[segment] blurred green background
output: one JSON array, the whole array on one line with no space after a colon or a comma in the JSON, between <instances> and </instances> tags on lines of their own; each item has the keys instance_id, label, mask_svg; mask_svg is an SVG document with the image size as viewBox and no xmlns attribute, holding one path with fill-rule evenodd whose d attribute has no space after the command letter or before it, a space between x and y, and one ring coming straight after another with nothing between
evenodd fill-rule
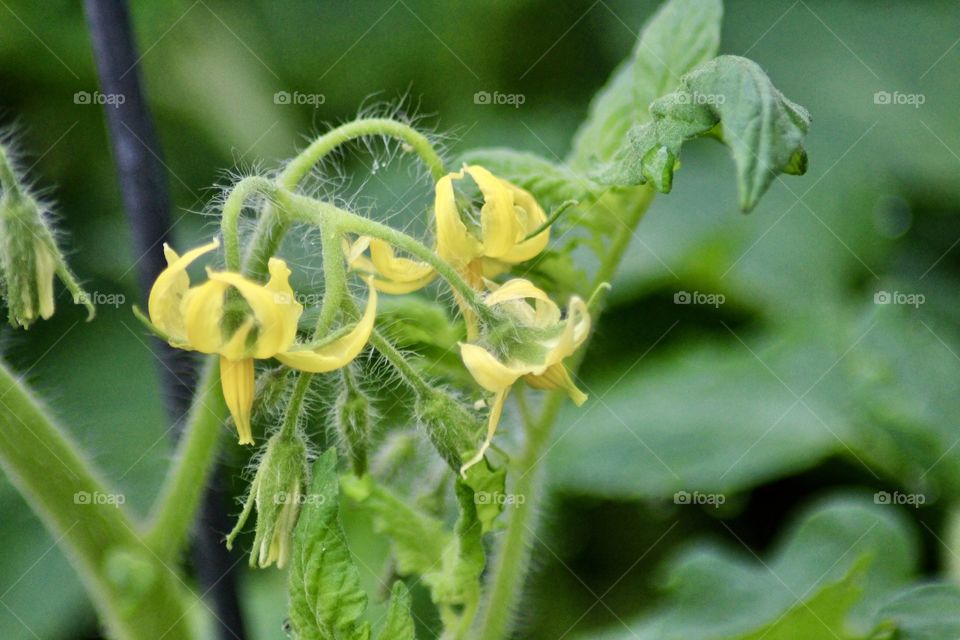
<instances>
[{"instance_id":1,"label":"blurred green background","mask_svg":"<svg viewBox=\"0 0 960 640\"><path fill-rule=\"evenodd\" d=\"M804 512L883 523L852 543L883 557L888 586L945 574L960 549L949 524L960 498L960 305L960 128L956 123L960 92L959 6L951 2L727 0L721 51L757 60L785 95L809 108L815 121L807 141L811 169L804 178L784 177L749 217L737 214L733 166L722 147L708 141L687 145L672 195L657 197L614 286L614 306L599 328L581 379L594 398L581 411L568 407L547 458L550 491L527 598L519 613L526 638L592 637L603 626L615 637L656 638L655 626L672 615L684 621L682 603L666 607L662 589L705 558L756 573L760 557L790 565L790 543ZM631 49L640 26L657 4L649 1L487 1L450 5L412 0L362 2L136 1L132 8L145 80L169 172L178 246L190 246L212 229L204 208L230 174L276 166L314 134L375 102L403 103L446 139L450 158L474 146L511 145L559 162L594 93ZM94 324L59 291L57 316L24 333L2 328L2 353L34 385L141 514L147 508L171 455L153 358L129 308L140 294L100 106L76 103L75 93L98 90L80 2L1 0L0 5L0 122L14 131L32 180L56 203L75 268L90 290L127 296L119 307L102 306ZM2 478L0 498L0 638L97 638L96 623L73 571L21 497ZM283 575L273 570L242 575L253 638L282 637ZM344 189L378 199L378 210L397 210L409 199L403 170L382 178L361 148L346 158L354 177ZM677 491L725 496L722 507L675 504ZM521 106L475 104L477 91L524 95ZM924 496L924 506L877 504L876 491ZM358 554L379 557L384 545L357 524ZM723 305L674 303L680 292L724 295ZM875 92L923 95L923 105L883 104ZM322 104L276 104L280 92L322 96ZM240 471L245 460L233 450L225 458ZM922 305L896 303L919 293ZM780 588L751 582L761 594Z\"/></svg>"}]
</instances>

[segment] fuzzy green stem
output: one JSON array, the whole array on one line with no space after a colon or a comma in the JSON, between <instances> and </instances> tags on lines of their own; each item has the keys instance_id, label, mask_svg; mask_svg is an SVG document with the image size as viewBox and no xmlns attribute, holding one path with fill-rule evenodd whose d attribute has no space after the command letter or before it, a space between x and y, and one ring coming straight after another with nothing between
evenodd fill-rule
<instances>
[{"instance_id":1,"label":"fuzzy green stem","mask_svg":"<svg viewBox=\"0 0 960 640\"><path fill-rule=\"evenodd\" d=\"M68 556L81 577L111 637L118 640L139 640L162 637L172 640L189 639L185 604L176 577L144 544L125 511L116 505L121 494L110 490L79 452L80 448L54 424L30 393L4 365L0 364L0 465L59 543L69 551ZM153 579L142 582L140 592L132 595L122 578L132 563Z\"/></svg>"},{"instance_id":2,"label":"fuzzy green stem","mask_svg":"<svg viewBox=\"0 0 960 640\"><path fill-rule=\"evenodd\" d=\"M526 497L524 501L511 510L509 522L494 563L488 589L488 597L478 629L478 637L482 640L502 640L509 635L513 619L512 615L521 597L521 590L529 568L541 480L542 459L551 440L557 416L567 396L561 391L554 391L548 397L539 419L533 424L527 424L527 439L519 456L512 461L512 474L516 479L512 493ZM653 190L645 186L634 193L635 200L631 201L607 251L603 257L590 289L595 290L603 283L608 282L613 278L632 239L634 231L653 199ZM586 350L585 344L568 365L575 372ZM597 301L596 317L601 314L603 298Z\"/></svg>"},{"instance_id":3,"label":"fuzzy green stem","mask_svg":"<svg viewBox=\"0 0 960 640\"><path fill-rule=\"evenodd\" d=\"M239 241L239 220L244 204L249 197L259 194L269 197L276 191L277 187L275 183L265 178L258 176L252 176L243 179L234 186L223 206L221 221L221 230L224 240L225 261L227 269L233 271L239 271L241 264Z\"/></svg>"},{"instance_id":4,"label":"fuzzy green stem","mask_svg":"<svg viewBox=\"0 0 960 640\"><path fill-rule=\"evenodd\" d=\"M220 387L219 363L215 357L209 357L203 371L183 435L179 442L175 461L166 478L150 518L151 525L148 536L152 547L161 558L172 558L182 549L199 504L200 497L213 466L223 423L228 413Z\"/></svg>"},{"instance_id":5,"label":"fuzzy green stem","mask_svg":"<svg viewBox=\"0 0 960 640\"><path fill-rule=\"evenodd\" d=\"M4 199L11 203L16 202L22 195L22 191L11 162L7 149L2 145L0 145L0 195Z\"/></svg>"},{"instance_id":6,"label":"fuzzy green stem","mask_svg":"<svg viewBox=\"0 0 960 640\"><path fill-rule=\"evenodd\" d=\"M280 432L282 437L291 438L296 434L298 421L302 408L313 374L305 372L300 372L296 382L289 402L287 406Z\"/></svg>"},{"instance_id":7,"label":"fuzzy green stem","mask_svg":"<svg viewBox=\"0 0 960 640\"><path fill-rule=\"evenodd\" d=\"M426 137L415 129L402 122L385 118L367 118L346 123L331 130L319 137L289 163L278 178L277 184L286 189L294 190L315 165L340 145L359 138L371 136L388 136L399 140L420 156L435 181L440 179L445 173L443 162ZM268 258L275 254L289 226L289 221L282 219L272 207L266 207L261 217L252 241L247 263L248 270L254 274L262 273L265 269Z\"/></svg>"},{"instance_id":8,"label":"fuzzy green stem","mask_svg":"<svg viewBox=\"0 0 960 640\"><path fill-rule=\"evenodd\" d=\"M292 218L324 229L329 227L339 233L350 233L369 236L380 239L408 253L433 267L437 272L464 300L482 319L489 321L493 319L493 311L481 300L480 296L460 275L454 268L421 242L404 233L389 226L342 209L331 204L288 192L280 192L277 197Z\"/></svg>"}]
</instances>

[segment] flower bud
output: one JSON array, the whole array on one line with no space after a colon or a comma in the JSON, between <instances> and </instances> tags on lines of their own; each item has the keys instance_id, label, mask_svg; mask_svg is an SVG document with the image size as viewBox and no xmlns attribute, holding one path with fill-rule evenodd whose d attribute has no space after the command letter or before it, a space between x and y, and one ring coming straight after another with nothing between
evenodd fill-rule
<instances>
[{"instance_id":1,"label":"flower bud","mask_svg":"<svg viewBox=\"0 0 960 640\"><path fill-rule=\"evenodd\" d=\"M373 410L370 399L357 384L354 374L349 366L341 370L342 386L335 403L335 423L340 437L348 450L354 473L359 477L367 472L367 457Z\"/></svg>"},{"instance_id":2,"label":"flower bud","mask_svg":"<svg viewBox=\"0 0 960 640\"><path fill-rule=\"evenodd\" d=\"M95 310L88 295L84 293L67 267L57 247L47 221L48 216L40 204L29 192L16 175L10 163L6 150L0 145L0 268L2 268L4 289L10 324L26 328L39 318L48 319L54 313L54 277L59 276L78 302L87 306L89 319L93 317Z\"/></svg>"},{"instance_id":3,"label":"flower bud","mask_svg":"<svg viewBox=\"0 0 960 640\"><path fill-rule=\"evenodd\" d=\"M464 455L476 449L475 437L485 429L480 418L450 394L439 389L418 398L416 406L417 415L426 428L428 436L440 454L453 469L459 471L462 464Z\"/></svg>"},{"instance_id":4,"label":"flower bud","mask_svg":"<svg viewBox=\"0 0 960 640\"><path fill-rule=\"evenodd\" d=\"M227 547L231 550L233 542L250 514L252 507L256 506L257 518L254 543L250 559L250 567L266 568L275 562L278 568L283 568L288 560L292 542L292 536L303 500L303 491L307 478L307 452L305 442L297 435L278 433L269 440L253 481L246 505L234 529L227 538Z\"/></svg>"}]
</instances>

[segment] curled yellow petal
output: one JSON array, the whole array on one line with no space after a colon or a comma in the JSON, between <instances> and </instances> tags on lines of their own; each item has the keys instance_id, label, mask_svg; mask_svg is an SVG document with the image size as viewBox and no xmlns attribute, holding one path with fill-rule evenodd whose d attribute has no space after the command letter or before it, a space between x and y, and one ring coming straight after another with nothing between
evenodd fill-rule
<instances>
[{"instance_id":1,"label":"curled yellow petal","mask_svg":"<svg viewBox=\"0 0 960 640\"><path fill-rule=\"evenodd\" d=\"M185 340L192 349L205 353L219 353L224 343L221 325L223 314L224 297L228 288L226 283L211 280L188 290L182 300L182 321L185 327Z\"/></svg>"},{"instance_id":2,"label":"curled yellow petal","mask_svg":"<svg viewBox=\"0 0 960 640\"><path fill-rule=\"evenodd\" d=\"M481 230L483 251L486 256L498 258L507 254L522 238L522 230L514 206L513 193L506 182L498 178L481 165L464 166L464 171L470 175L479 187L484 199L484 203L481 209Z\"/></svg>"},{"instance_id":3,"label":"curled yellow petal","mask_svg":"<svg viewBox=\"0 0 960 640\"><path fill-rule=\"evenodd\" d=\"M531 386L535 388L550 390L561 389L567 392L572 401L578 406L584 404L588 398L586 394L578 388L572 379L567 368L561 362L548 367L541 375L528 375L524 376L524 380Z\"/></svg>"},{"instance_id":4,"label":"curled yellow petal","mask_svg":"<svg viewBox=\"0 0 960 640\"><path fill-rule=\"evenodd\" d=\"M538 327L547 327L559 322L561 315L559 308L550 298L548 294L528 280L520 278L514 278L505 283L486 296L485 300L488 305L506 304L516 301L527 299L535 299L535 305L532 309L527 305L522 306L512 305L510 309L521 314L528 323Z\"/></svg>"},{"instance_id":5,"label":"curled yellow petal","mask_svg":"<svg viewBox=\"0 0 960 640\"><path fill-rule=\"evenodd\" d=\"M430 283L438 275L430 265L406 258L397 257L391 245L383 241L365 236L360 236L354 243L344 240L344 252L349 268L374 277L374 284L378 291L390 294L401 295L418 290ZM370 249L371 257L367 258L363 253Z\"/></svg>"},{"instance_id":6,"label":"curled yellow petal","mask_svg":"<svg viewBox=\"0 0 960 640\"><path fill-rule=\"evenodd\" d=\"M251 425L251 414L254 391L254 364L252 358L246 358L239 360L232 360L225 357L220 357L220 370L221 382L224 399L237 427L239 438L239 445L254 444Z\"/></svg>"},{"instance_id":7,"label":"curled yellow petal","mask_svg":"<svg viewBox=\"0 0 960 640\"><path fill-rule=\"evenodd\" d=\"M481 461L491 444L501 418L504 405L510 389L508 387L496 394L488 416L488 420L487 433L484 441L478 451L460 467L460 473L463 478L466 478L466 471L471 467Z\"/></svg>"},{"instance_id":8,"label":"curled yellow petal","mask_svg":"<svg viewBox=\"0 0 960 640\"><path fill-rule=\"evenodd\" d=\"M563 331L557 338L544 344L548 350L546 361L547 366L559 363L578 349L589 335L591 323L589 312L586 304L581 298L573 296L568 307L568 312Z\"/></svg>"},{"instance_id":9,"label":"curled yellow petal","mask_svg":"<svg viewBox=\"0 0 960 640\"><path fill-rule=\"evenodd\" d=\"M462 360L474 379L485 389L492 392L499 392L510 387L519 377L530 371L525 367L511 367L501 362L487 350L477 345L468 343L461 343L460 347Z\"/></svg>"},{"instance_id":10,"label":"curled yellow petal","mask_svg":"<svg viewBox=\"0 0 960 640\"><path fill-rule=\"evenodd\" d=\"M271 259L270 266L273 284L271 288L251 281L239 274L231 272L209 272L210 281L222 283L234 287L249 305L256 319L258 334L251 356L259 358L271 357L289 346L295 337L297 324L303 307L293 299L291 290L288 295L289 286L286 282L289 272L284 262L278 259Z\"/></svg>"},{"instance_id":11,"label":"curled yellow petal","mask_svg":"<svg viewBox=\"0 0 960 640\"><path fill-rule=\"evenodd\" d=\"M214 238L210 243L190 250L181 257L165 243L164 250L168 265L158 276L150 292L148 303L148 312L152 323L165 334L180 342L185 340L186 334L183 317L181 313L181 302L189 287L189 278L186 272L187 267L200 256L216 249L219 245L218 239Z\"/></svg>"},{"instance_id":12,"label":"curled yellow petal","mask_svg":"<svg viewBox=\"0 0 960 640\"><path fill-rule=\"evenodd\" d=\"M460 217L453 187L453 179L463 179L463 172L447 174L437 182L435 189L435 210L437 253L447 261L457 265L465 265L482 253L482 247L479 241L470 233Z\"/></svg>"},{"instance_id":13,"label":"curled yellow petal","mask_svg":"<svg viewBox=\"0 0 960 640\"><path fill-rule=\"evenodd\" d=\"M513 194L513 199L520 230L521 239L508 251L499 258L505 262L514 263L524 262L537 256L544 250L549 242L550 234L549 227L529 239L522 240L542 226L547 220L546 214L530 193L508 182L504 181Z\"/></svg>"},{"instance_id":14,"label":"curled yellow petal","mask_svg":"<svg viewBox=\"0 0 960 640\"><path fill-rule=\"evenodd\" d=\"M350 362L361 352L368 341L375 322L377 302L377 293L371 277L368 281L369 294L365 311L361 319L350 332L326 345L310 350L288 350L274 356L281 362L296 369L312 373L325 373L342 367Z\"/></svg>"}]
</instances>

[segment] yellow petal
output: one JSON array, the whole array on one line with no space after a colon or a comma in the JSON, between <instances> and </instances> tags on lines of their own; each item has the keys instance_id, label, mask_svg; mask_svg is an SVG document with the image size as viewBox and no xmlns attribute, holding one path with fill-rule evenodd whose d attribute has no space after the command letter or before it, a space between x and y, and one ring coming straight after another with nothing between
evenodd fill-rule
<instances>
[{"instance_id":1,"label":"yellow petal","mask_svg":"<svg viewBox=\"0 0 960 640\"><path fill-rule=\"evenodd\" d=\"M488 424L486 437L479 450L467 461L460 467L460 473L463 478L466 478L466 471L483 459L485 452L489 449L501 418L504 405L510 389L509 387L496 394L488 416Z\"/></svg>"},{"instance_id":2,"label":"yellow petal","mask_svg":"<svg viewBox=\"0 0 960 640\"><path fill-rule=\"evenodd\" d=\"M477 383L485 389L492 392L500 392L509 387L521 376L529 372L528 367L511 367L501 362L489 352L480 346L468 343L460 343L461 357L465 365Z\"/></svg>"},{"instance_id":3,"label":"yellow petal","mask_svg":"<svg viewBox=\"0 0 960 640\"><path fill-rule=\"evenodd\" d=\"M268 358L287 348L293 341L302 307L287 295L251 281L239 274L231 272L209 272L210 281L226 284L235 288L243 297L252 310L257 323L258 332L252 355L257 358ZM289 271L282 260L271 260L272 279L277 289L283 289ZM285 285L288 290L290 285Z\"/></svg>"},{"instance_id":4,"label":"yellow petal","mask_svg":"<svg viewBox=\"0 0 960 640\"><path fill-rule=\"evenodd\" d=\"M456 265L464 265L481 254L482 249L481 245L469 231L461 219L456 202L453 186L453 179L463 179L463 172L447 174L437 182L435 189L435 211L437 252L442 258Z\"/></svg>"},{"instance_id":5,"label":"yellow petal","mask_svg":"<svg viewBox=\"0 0 960 640\"><path fill-rule=\"evenodd\" d=\"M549 390L560 389L567 391L570 398L577 406L581 406L589 397L578 388L572 379L567 368L561 362L548 367L541 375L528 375L524 376L524 380L531 386L536 388Z\"/></svg>"},{"instance_id":6,"label":"yellow petal","mask_svg":"<svg viewBox=\"0 0 960 640\"><path fill-rule=\"evenodd\" d=\"M228 288L226 283L211 280L188 290L182 299L182 321L185 327L185 341L195 350L205 353L219 353L223 345L222 321L224 297Z\"/></svg>"},{"instance_id":7,"label":"yellow petal","mask_svg":"<svg viewBox=\"0 0 960 640\"><path fill-rule=\"evenodd\" d=\"M509 307L512 311L519 312L528 323L537 327L546 327L556 324L560 321L561 315L559 308L550 298L548 294L525 279L515 278L498 287L491 293L486 296L485 300L488 305L506 304L530 298L535 300L535 306L528 311L515 305Z\"/></svg>"},{"instance_id":8,"label":"yellow petal","mask_svg":"<svg viewBox=\"0 0 960 640\"><path fill-rule=\"evenodd\" d=\"M223 395L237 428L239 437L239 445L254 444L251 426L251 413L254 391L254 364L251 358L236 360L220 357L220 372Z\"/></svg>"},{"instance_id":9,"label":"yellow petal","mask_svg":"<svg viewBox=\"0 0 960 640\"><path fill-rule=\"evenodd\" d=\"M527 236L545 223L547 219L546 214L530 193L508 182L504 181L513 194L513 198L519 224L521 240L499 259L514 264L532 259L541 253L547 246L550 236L550 228L545 229L535 236L524 241Z\"/></svg>"},{"instance_id":10,"label":"yellow petal","mask_svg":"<svg viewBox=\"0 0 960 640\"><path fill-rule=\"evenodd\" d=\"M364 348L374 327L377 303L377 292L373 285L372 279L368 279L369 294L365 311L362 318L350 332L328 344L311 350L289 350L275 355L280 362L297 369L312 373L324 373L343 367L354 359Z\"/></svg>"},{"instance_id":11,"label":"yellow petal","mask_svg":"<svg viewBox=\"0 0 960 640\"><path fill-rule=\"evenodd\" d=\"M469 173L480 189L484 199L484 203L481 210L481 221L482 243L484 255L496 258L506 255L522 237L522 230L514 206L513 193L506 182L499 179L486 169L478 165L464 167L465 172Z\"/></svg>"},{"instance_id":12,"label":"yellow petal","mask_svg":"<svg viewBox=\"0 0 960 640\"><path fill-rule=\"evenodd\" d=\"M588 337L591 325L591 321L587 305L581 298L574 296L570 302L563 332L555 342L546 344L548 351L546 361L549 366L558 363L576 351Z\"/></svg>"},{"instance_id":13,"label":"yellow petal","mask_svg":"<svg viewBox=\"0 0 960 640\"><path fill-rule=\"evenodd\" d=\"M401 257L397 257L391 245L379 239L371 239L370 244L370 250L371 260L379 276L387 280L398 282L422 281L426 278L431 280L435 275L433 267L425 263Z\"/></svg>"},{"instance_id":14,"label":"yellow petal","mask_svg":"<svg viewBox=\"0 0 960 640\"><path fill-rule=\"evenodd\" d=\"M189 278L186 272L187 267L200 256L216 249L219 245L219 239L215 238L209 243L189 251L181 257L165 243L164 251L169 266L160 273L151 289L148 302L148 311L152 323L173 339L183 343L186 338L184 320L181 314L181 302L189 287Z\"/></svg>"}]
</instances>

